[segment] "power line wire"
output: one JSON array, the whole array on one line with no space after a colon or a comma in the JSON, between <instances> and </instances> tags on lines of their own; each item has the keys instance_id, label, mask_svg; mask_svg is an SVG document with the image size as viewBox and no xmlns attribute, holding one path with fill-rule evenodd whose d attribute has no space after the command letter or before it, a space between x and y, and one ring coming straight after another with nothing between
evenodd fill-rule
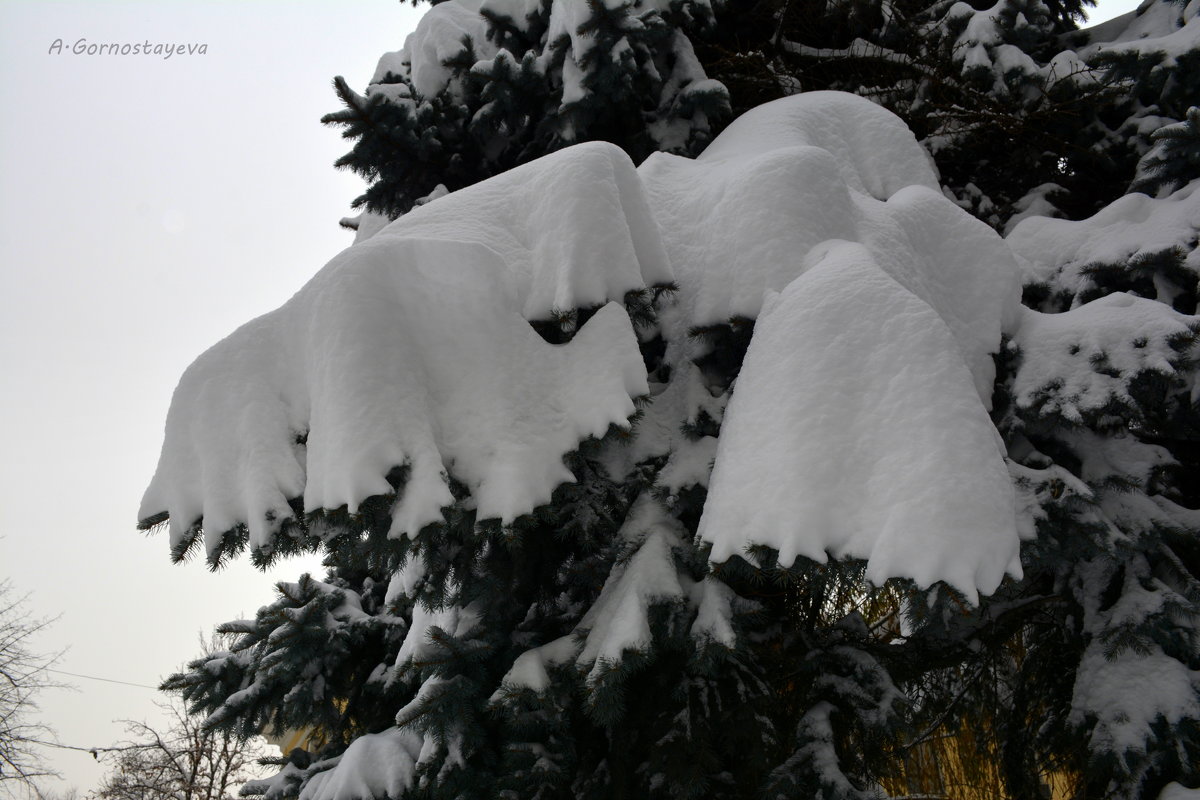
<instances>
[{"instance_id":1,"label":"power line wire","mask_svg":"<svg viewBox=\"0 0 1200 800\"><path fill-rule=\"evenodd\" d=\"M124 685L140 688L144 688L158 691L157 687L148 685L119 680L100 677L54 669L47 668L47 671L59 674L75 677Z\"/></svg>"},{"instance_id":2,"label":"power line wire","mask_svg":"<svg viewBox=\"0 0 1200 800\"><path fill-rule=\"evenodd\" d=\"M94 747L90 748L67 745L59 743L24 737L19 740L45 746L61 749L71 750L89 753L98 760L98 753L126 751L137 749L142 749L143 745L131 745L107 747Z\"/></svg>"}]
</instances>

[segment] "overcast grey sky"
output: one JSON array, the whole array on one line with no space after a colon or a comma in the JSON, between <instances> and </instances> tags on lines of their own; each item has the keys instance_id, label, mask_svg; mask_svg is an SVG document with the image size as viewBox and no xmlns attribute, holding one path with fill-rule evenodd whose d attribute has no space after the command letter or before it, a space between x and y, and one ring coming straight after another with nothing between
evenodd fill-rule
<instances>
[{"instance_id":1,"label":"overcast grey sky","mask_svg":"<svg viewBox=\"0 0 1200 800\"><path fill-rule=\"evenodd\" d=\"M0 470L0 578L9 577L37 615L62 617L35 644L46 651L64 649L60 670L152 686L197 650L197 634L270 601L273 579L294 579L305 566L290 564L266 578L242 562L214 576L197 563L171 566L164 537L149 540L133 529L140 496L154 469L170 394L188 362L239 325L281 304L351 239L337 224L362 184L330 166L347 149L337 132L317 124L321 115L338 108L329 80L340 73L361 90L381 53L399 48L421 12L391 0L255 2L69 2L4 0L0 8L0 315L0 424L4 433ZM104 746L121 737L120 718L156 719L154 690L61 676L78 688L42 697L43 716L66 745ZM206 54L123 56L74 54L73 45L92 43L207 44ZM93 789L104 770L83 752L49 751L64 786ZM1108 0L1097 21L1137 5Z\"/></svg>"},{"instance_id":2,"label":"overcast grey sky","mask_svg":"<svg viewBox=\"0 0 1200 800\"><path fill-rule=\"evenodd\" d=\"M338 133L317 121L340 106L329 85L336 73L362 89L382 52L398 49L421 12L391 0L344 2L4 2L0 11L0 246L0 420L4 433L0 472L0 578L9 577L37 615L62 617L36 644L46 650L67 649L59 669L152 686L197 650L197 634L270 601L272 582L242 563L214 576L199 563L171 566L164 537L148 539L133 528L141 494L154 469L170 394L188 362L240 324L281 304L351 239L337 224L362 183L330 166L347 149ZM154 718L156 691L62 676L79 691L49 693L42 699L43 715L67 745L107 745L122 734L117 718ZM78 41L207 44L207 54L162 56L76 55L69 50ZM50 752L67 785L93 789L102 771L85 752ZM287 565L275 579L298 577L300 567ZM64 52L50 51L55 39L63 39Z\"/></svg>"}]
</instances>

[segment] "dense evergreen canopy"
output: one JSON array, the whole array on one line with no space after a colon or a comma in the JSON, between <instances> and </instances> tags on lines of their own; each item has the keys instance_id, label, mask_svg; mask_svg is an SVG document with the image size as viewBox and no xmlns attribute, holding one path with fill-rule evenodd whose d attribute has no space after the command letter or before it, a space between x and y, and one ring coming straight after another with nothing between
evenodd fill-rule
<instances>
[{"instance_id":1,"label":"dense evergreen canopy","mask_svg":"<svg viewBox=\"0 0 1200 800\"><path fill-rule=\"evenodd\" d=\"M336 81L345 108L328 116L354 144L341 162L367 179L356 241L285 307L249 325L198 360L176 391L161 468L142 506L143 526L169 521L177 560L203 541L213 565L247 548L260 564L303 549L324 552L328 575L280 585L277 602L221 630L240 635L231 651L205 656L168 681L214 724L242 731L311 729L309 743L248 791L276 798L864 798L881 796L1155 798L1172 783L1200 788L1200 423L1197 411L1197 278L1200 267L1200 1L1149 0L1134 14L1081 31L1082 5L1048 0L941 2L447 0L433 5L403 51L385 56L364 94Z\"/></svg>"}]
</instances>

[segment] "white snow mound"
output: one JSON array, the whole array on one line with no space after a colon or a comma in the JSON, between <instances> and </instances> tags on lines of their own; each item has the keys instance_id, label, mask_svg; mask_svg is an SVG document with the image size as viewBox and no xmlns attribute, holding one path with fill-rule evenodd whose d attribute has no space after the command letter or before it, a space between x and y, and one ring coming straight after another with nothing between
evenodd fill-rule
<instances>
[{"instance_id":1,"label":"white snow mound","mask_svg":"<svg viewBox=\"0 0 1200 800\"><path fill-rule=\"evenodd\" d=\"M755 108L736 119L706 149L696 161L709 164L730 159L743 160L799 146L810 146L826 151L833 157L843 181L853 190L883 200L905 187L919 185L935 190L939 189L931 160L901 119L876 104L852 94L832 91L816 91L777 100Z\"/></svg>"},{"instance_id":2,"label":"white snow mound","mask_svg":"<svg viewBox=\"0 0 1200 800\"><path fill-rule=\"evenodd\" d=\"M1079 49L1079 55L1094 63L1098 57L1132 53L1144 58L1160 57L1158 68L1174 66L1180 57L1194 51L1195 43L1200 36L1200 4L1193 2L1182 3L1162 2L1143 2L1138 9L1084 30L1091 43Z\"/></svg>"},{"instance_id":3,"label":"white snow mound","mask_svg":"<svg viewBox=\"0 0 1200 800\"><path fill-rule=\"evenodd\" d=\"M293 515L288 500L302 497L305 510L347 508L353 513L365 498L391 492L387 476L394 467L407 467L408 477L393 513L393 535L410 534L441 518L440 509L452 503L447 472L471 488L481 517L509 521L547 501L556 485L573 479L561 458L586 437L603 435L611 424L624 425L635 409L631 397L647 393L644 367L629 318L617 303L601 308L568 345L547 345L523 318L514 272L494 249L476 243L378 236L342 252L285 306L247 325L200 357L185 373L172 401L160 464L140 507L142 520L165 510L170 514L172 545L178 545L201 516L210 555L224 532L244 522L253 548L268 548L280 521ZM307 446L296 442L306 432Z\"/></svg>"},{"instance_id":4,"label":"white snow mound","mask_svg":"<svg viewBox=\"0 0 1200 800\"><path fill-rule=\"evenodd\" d=\"M299 500L306 511L357 507L405 478L392 518L392 535L415 534L451 502L450 477L469 488L480 517L510 521L549 500L554 487L573 478L561 459L583 439L627 423L635 397L650 391L635 334L618 301L647 286L678 283L678 301L660 317L675 377L646 415L644 438L628 454L669 456L659 484L669 493L708 483L710 494L700 529L719 561L758 543L774 546L785 556L867 558L872 582L903 575L924 584L943 579L969 595L993 591L1005 571L1017 572L1013 491L988 411L999 339L1019 321L1018 267L1004 241L941 195L927 157L899 119L868 101L840 93L813 92L763 105L734 122L698 160L658 154L636 170L623 152L603 142L571 147L479 184L433 199L341 253L284 307L245 326L195 361L173 399L161 461L141 507L142 520L169 513L173 546L181 546L201 519L211 558L224 532L244 523L252 547L265 550ZM601 664L643 640L642 621L624 611L653 598L690 596L693 587L667 579L672 530L650 524L645 542L603 598L610 615L592 620L580 659ZM737 317L760 318L719 439L684 440L678 425L703 413L719 421L729 393L687 362L703 354L688 330ZM527 323L578 307L601 307L567 346L548 346ZM722 642L732 633L709 619L698 627ZM767 312L763 296L782 292Z\"/></svg>"},{"instance_id":5,"label":"white snow mound","mask_svg":"<svg viewBox=\"0 0 1200 800\"><path fill-rule=\"evenodd\" d=\"M1100 642L1092 642L1085 651L1077 672L1072 701L1071 721L1079 725L1089 716L1096 720L1090 734L1093 750L1138 751L1155 738L1151 725L1163 719L1170 725L1200 716L1200 671L1192 670L1176 659L1166 655L1154 644L1146 654L1125 652L1109 658Z\"/></svg>"},{"instance_id":6,"label":"white snow mound","mask_svg":"<svg viewBox=\"0 0 1200 800\"><path fill-rule=\"evenodd\" d=\"M636 170L626 153L610 143L594 142L570 147L414 209L374 235L378 236L478 242L498 252L511 275L524 316L531 320L548 319L556 312L622 300L629 291L672 282L673 274L653 215Z\"/></svg>"},{"instance_id":7,"label":"white snow mound","mask_svg":"<svg viewBox=\"0 0 1200 800\"><path fill-rule=\"evenodd\" d=\"M708 497L697 535L712 544L711 561L722 562L756 544L776 548L781 565L790 565L799 555L824 563L828 556L866 559L868 579L878 586L891 577L907 577L924 586L942 579L971 598L994 591L1006 572L1020 575L1013 492L1000 442L950 330L934 309L883 271L865 246L851 243L830 243L815 265L770 301L759 320L723 424Z\"/></svg>"},{"instance_id":8,"label":"white snow mound","mask_svg":"<svg viewBox=\"0 0 1200 800\"><path fill-rule=\"evenodd\" d=\"M368 800L379 797L398 797L412 786L423 743L422 737L410 731L395 728L379 733L361 735L353 741L332 769L316 774L305 783L300 795L300 800Z\"/></svg>"},{"instance_id":9,"label":"white snow mound","mask_svg":"<svg viewBox=\"0 0 1200 800\"><path fill-rule=\"evenodd\" d=\"M622 538L638 547L625 564L614 567L598 597L578 625L577 633L586 631L586 637L576 660L580 666L589 667L588 682L593 684L609 665L619 663L625 650L644 649L652 641L648 611L652 603L684 598L685 591L672 556L672 549L681 544L684 531L679 522L667 516L657 502L644 495L635 502L621 531Z\"/></svg>"},{"instance_id":10,"label":"white snow mound","mask_svg":"<svg viewBox=\"0 0 1200 800\"><path fill-rule=\"evenodd\" d=\"M1132 193L1119 198L1087 219L1076 221L1036 217L1021 221L1007 236L1007 242L1020 258L1028 280L1044 282L1052 280L1076 293L1087 284L1086 267L1095 264L1118 264L1174 248L1190 253L1186 268L1200 275L1200 250L1195 250L1192 244L1200 233L1200 181L1194 181L1166 198L1152 198L1142 193ZM1168 294L1157 298L1169 304L1173 298ZM1168 292L1169 288L1159 285L1160 292Z\"/></svg>"},{"instance_id":11,"label":"white snow mound","mask_svg":"<svg viewBox=\"0 0 1200 800\"><path fill-rule=\"evenodd\" d=\"M1013 385L1014 400L1022 407L1040 406L1044 413L1056 413L1073 422L1083 423L1085 413L1101 411L1114 401L1134 406L1128 384L1133 376L1148 372L1169 376L1175 374L1174 364L1181 356L1170 346L1173 339L1187 336L1197 320L1193 317L1182 315L1162 303L1122 292L1115 292L1063 313L1046 315L1026 308L1023 323L1013 339L1023 357Z\"/></svg>"},{"instance_id":12,"label":"white snow mound","mask_svg":"<svg viewBox=\"0 0 1200 800\"><path fill-rule=\"evenodd\" d=\"M995 233L941 196L926 154L899 119L870 101L837 92L811 92L765 104L740 117L695 160L659 153L640 166L679 285L684 324L696 327L723 323L733 317L756 318L766 290L780 291L803 272L809 252L829 239L861 242L869 246L881 268L937 310L950 327L975 379L982 400L989 403L994 372L990 355L998 349L1001 330L1014 320L1019 301L1018 269L1010 251Z\"/></svg>"},{"instance_id":13,"label":"white snow mound","mask_svg":"<svg viewBox=\"0 0 1200 800\"><path fill-rule=\"evenodd\" d=\"M385 55L381 60L372 83L383 79L389 71L397 75L408 73L416 90L425 97L433 97L448 86L452 72L445 64L463 55L469 39L477 58L489 58L495 55L497 49L487 38L487 22L478 12L478 3L464 3L460 1L442 3L431 8L420 18L415 29L407 38L401 51Z\"/></svg>"},{"instance_id":14,"label":"white snow mound","mask_svg":"<svg viewBox=\"0 0 1200 800\"><path fill-rule=\"evenodd\" d=\"M680 523L666 514L661 504L645 494L636 500L619 535L632 553L612 569L597 599L571 634L521 653L503 679L491 702L500 702L508 695L528 688L541 693L550 685L548 669L573 661L590 686L602 679L607 670L621 661L627 651L644 650L652 641L649 613L652 606L663 603L690 601L697 613L689 632L696 638L732 646L735 640L731 607L732 589L708 576L697 583L680 571L675 562L674 551L683 545L685 531Z\"/></svg>"}]
</instances>

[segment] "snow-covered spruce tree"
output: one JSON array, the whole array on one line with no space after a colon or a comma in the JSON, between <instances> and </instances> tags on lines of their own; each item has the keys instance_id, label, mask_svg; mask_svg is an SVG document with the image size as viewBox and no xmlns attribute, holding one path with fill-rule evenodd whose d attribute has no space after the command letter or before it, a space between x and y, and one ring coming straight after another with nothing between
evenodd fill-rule
<instances>
[{"instance_id":1,"label":"snow-covered spruce tree","mask_svg":"<svg viewBox=\"0 0 1200 800\"><path fill-rule=\"evenodd\" d=\"M440 3L424 16L402 50L384 57L364 94L358 94L339 76L334 85L346 108L326 116L324 122L341 126L354 147L336 163L363 176L369 187L354 205L389 219L407 211L442 185L451 192L571 144L596 140L613 142L639 161L658 149L695 156L729 117L728 95L720 83L707 79L694 54L688 33L710 29L714 21L708 0L682 0L597 3L562 0L489 0L481 4Z\"/></svg>"},{"instance_id":2,"label":"snow-covered spruce tree","mask_svg":"<svg viewBox=\"0 0 1200 800\"><path fill-rule=\"evenodd\" d=\"M1200 422L1196 405L1197 276L1200 265L1200 180L1194 179L1178 191L1158 199L1132 193L1079 223L1031 217L1017 226L1008 239L1026 266L1026 320L1008 345L1000 425L1017 472L1019 492L1034 509L1038 535L1025 550L1026 580L1054 594L1062 622L1038 635L1035 623L1019 677L1025 682L1054 681L1066 664L1075 665L1072 683L1057 677L1061 693L1044 731L1086 737L1088 754L1085 772L1087 796L1136 796L1174 779L1195 786L1200 776L1200 674L1196 648L1200 637L1200 548L1197 541ZM1045 706L1032 696L1011 710L1024 717L1047 718Z\"/></svg>"},{"instance_id":3,"label":"snow-covered spruce tree","mask_svg":"<svg viewBox=\"0 0 1200 800\"><path fill-rule=\"evenodd\" d=\"M341 800L362 797L869 797L880 788L948 792L949 778L912 767L951 733L958 750L976 744L1010 796L1039 794L1055 770L1096 796L1153 797L1168 780L1196 781L1195 528L1185 468L1192 416L1191 319L1166 306L1187 292L1196 224L1187 189L1162 202L1186 271L1139 278L1133 251L1104 250L1115 271L1090 294L1079 287L1098 256L1069 253L1063 241L1090 242L1097 224L1141 219L1133 205L1076 229L1030 219L1007 245L944 199L919 147L893 116L844 94L812 93L748 113L695 160L655 154L638 169L609 145L581 145L424 204L381 233L368 229L285 307L247 326L196 362L175 394L161 466L142 506L145 525L169 519L176 558L203 542L213 564L248 547L259 563L298 549L325 549L329 575L282 586L279 602L230 628L239 643L170 680L216 723L244 730L314 728L318 744L254 789L271 797ZM1125 289L1152 298L1124 313ZM1148 670L1166 689L1138 695ZM1020 279L1036 312L1019 308Z\"/></svg>"},{"instance_id":4,"label":"snow-covered spruce tree","mask_svg":"<svg viewBox=\"0 0 1200 800\"><path fill-rule=\"evenodd\" d=\"M765 3L725 4L714 37L697 50L710 74L728 84L735 107L739 109L798 91L838 89L870 97L901 116L935 157L943 184L973 213L998 227L1014 210L1014 206L1034 188L1074 176L1074 161L1090 158L1096 137L1092 123L1099 107L1111 100L1112 88L1071 50L1071 34L1086 5L1083 1L1001 0L990 2L826 2L779 0ZM1112 171L1077 170L1095 185ZM1123 183L1108 188L1110 197L1124 189Z\"/></svg>"},{"instance_id":5,"label":"snow-covered spruce tree","mask_svg":"<svg viewBox=\"0 0 1200 800\"><path fill-rule=\"evenodd\" d=\"M1192 105L1187 111L1185 121L1166 125L1154 132L1151 138L1154 145L1138 164L1138 172L1131 189L1153 195L1176 190L1200 176L1200 108Z\"/></svg>"},{"instance_id":6,"label":"snow-covered spruce tree","mask_svg":"<svg viewBox=\"0 0 1200 800\"><path fill-rule=\"evenodd\" d=\"M1155 0L1120 18L1080 31L1086 0L998 0L994 3L879 1L826 3L807 0L739 0L618 4L609 12L600 4L492 2L473 13L454 2L441 4L403 50L384 58L364 96L338 80L345 110L328 116L356 145L338 164L356 170L369 184L360 204L391 219L444 186L452 190L574 142L599 138L620 145L638 162L655 149L694 155L724 124L730 101L738 112L798 91L836 89L867 96L901 116L935 158L941 182L966 209L1000 230L1026 215L1087 216L1125 191L1155 129L1182 121L1187 108L1200 100L1200 51L1185 30L1197 9L1176 0ZM367 219L370 232L384 220Z\"/></svg>"},{"instance_id":7,"label":"snow-covered spruce tree","mask_svg":"<svg viewBox=\"0 0 1200 800\"><path fill-rule=\"evenodd\" d=\"M1193 3L1157 0L1144 2L1135 12L1097 26L1087 32L1087 42L1081 51L1089 61L1103 68L1123 89L1113 106L1105 111L1107 139L1105 149L1128 161L1146 157L1153 146L1156 131L1176 123L1185 123L1189 107L1200 104L1200 37L1196 33L1199 8ZM1134 186L1140 190L1149 185Z\"/></svg>"},{"instance_id":8,"label":"snow-covered spruce tree","mask_svg":"<svg viewBox=\"0 0 1200 800\"><path fill-rule=\"evenodd\" d=\"M1087 216L1126 191L1136 163L1150 147L1149 136L1161 125L1179 121L1200 95L1197 38L1184 30L1196 12L1195 6L1169 0L1146 2L1138 11L1085 30L1076 30L1090 2L1031 0L912 2L905 0L819 3L802 0L741 3L734 0L718 7L716 33L698 41L697 52L709 75L727 84L736 111L803 90L838 89L869 97L901 116L935 158L943 185L972 213L1000 229L1015 215L1052 213L1073 218Z\"/></svg>"}]
</instances>

